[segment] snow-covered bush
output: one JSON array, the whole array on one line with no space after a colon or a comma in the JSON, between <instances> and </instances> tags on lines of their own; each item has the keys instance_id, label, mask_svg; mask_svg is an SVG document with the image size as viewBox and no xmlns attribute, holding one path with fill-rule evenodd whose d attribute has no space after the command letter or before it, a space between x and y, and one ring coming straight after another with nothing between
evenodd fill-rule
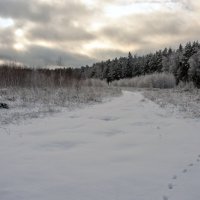
<instances>
[{"instance_id":1,"label":"snow-covered bush","mask_svg":"<svg viewBox=\"0 0 200 200\"><path fill-rule=\"evenodd\" d=\"M173 74L165 73L156 73L154 74L146 75L132 78L130 79L122 79L118 81L114 81L112 84L113 86L128 87L148 88L172 88L176 86L176 83L175 78Z\"/></svg>"},{"instance_id":2,"label":"snow-covered bush","mask_svg":"<svg viewBox=\"0 0 200 200\"><path fill-rule=\"evenodd\" d=\"M179 82L179 85L178 83L177 89L181 90L186 91L196 90L197 89L194 84L193 82L181 82L183 81Z\"/></svg>"}]
</instances>

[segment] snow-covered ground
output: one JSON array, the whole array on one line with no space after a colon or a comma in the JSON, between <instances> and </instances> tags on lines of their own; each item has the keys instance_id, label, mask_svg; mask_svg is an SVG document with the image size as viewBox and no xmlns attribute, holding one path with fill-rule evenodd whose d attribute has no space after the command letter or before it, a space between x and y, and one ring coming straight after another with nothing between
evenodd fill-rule
<instances>
[{"instance_id":1,"label":"snow-covered ground","mask_svg":"<svg viewBox=\"0 0 200 200\"><path fill-rule=\"evenodd\" d=\"M144 98L140 92L133 92L123 91L123 95L103 104L94 105L68 112L58 113L47 118L29 120L20 125L6 125L0 128L0 200L6 200L195 200L200 199L200 133L200 120L177 117L167 110Z\"/></svg>"}]
</instances>

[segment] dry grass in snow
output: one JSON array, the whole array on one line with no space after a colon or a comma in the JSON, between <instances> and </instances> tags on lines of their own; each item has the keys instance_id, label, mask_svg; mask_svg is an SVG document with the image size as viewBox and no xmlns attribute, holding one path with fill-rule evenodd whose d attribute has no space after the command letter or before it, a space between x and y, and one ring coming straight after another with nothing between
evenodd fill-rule
<instances>
[{"instance_id":1,"label":"dry grass in snow","mask_svg":"<svg viewBox=\"0 0 200 200\"><path fill-rule=\"evenodd\" d=\"M100 102L104 99L110 97L119 95L122 93L119 89L108 87L106 83L102 81L96 80L87 80L85 81L81 81L75 82L68 87L33 87L23 88L19 87L13 88L14 87L4 88L0 89L0 102L8 103L9 109L0 109L0 124L6 124L20 121L27 118L35 118L59 111L63 109L63 108L72 109L88 104Z\"/></svg>"},{"instance_id":2,"label":"dry grass in snow","mask_svg":"<svg viewBox=\"0 0 200 200\"><path fill-rule=\"evenodd\" d=\"M163 89L145 90L144 95L151 100L157 103L162 107L169 107L171 111L180 113L181 112L184 117L195 118L199 118L200 116L200 89L194 88L192 84L191 83L185 84L180 83L182 84L173 89Z\"/></svg>"}]
</instances>

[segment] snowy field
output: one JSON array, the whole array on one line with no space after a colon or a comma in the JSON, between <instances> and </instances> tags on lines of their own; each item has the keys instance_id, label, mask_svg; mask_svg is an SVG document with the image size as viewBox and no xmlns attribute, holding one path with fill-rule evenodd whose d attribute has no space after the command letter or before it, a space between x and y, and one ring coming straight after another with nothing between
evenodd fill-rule
<instances>
[{"instance_id":1,"label":"snowy field","mask_svg":"<svg viewBox=\"0 0 200 200\"><path fill-rule=\"evenodd\" d=\"M190 119L175 115L144 97L141 92L123 91L123 95L106 102L71 111L59 113L49 117L29 120L19 125L12 124L1 126L0 133L0 200L196 200L200 199L200 193L199 189L200 183L200 119Z\"/></svg>"},{"instance_id":2,"label":"snowy field","mask_svg":"<svg viewBox=\"0 0 200 200\"><path fill-rule=\"evenodd\" d=\"M200 118L200 89L194 88L176 88L172 89L156 89L144 90L144 96L160 105L160 106L168 109L172 112L180 114L180 112L183 117L190 118Z\"/></svg>"},{"instance_id":3,"label":"snowy field","mask_svg":"<svg viewBox=\"0 0 200 200\"><path fill-rule=\"evenodd\" d=\"M14 87L16 88L9 87L2 89L0 87L0 103L5 103L9 105L9 109L0 109L0 128L1 125L13 123L18 124L22 122L27 119L45 117L60 111L67 110L71 110L76 108L80 108L88 104L99 103L111 97L121 95L121 90L117 88L108 87L108 85L102 81L90 79L80 83L75 82L73 85L64 87L30 87L26 88L20 87Z\"/></svg>"}]
</instances>

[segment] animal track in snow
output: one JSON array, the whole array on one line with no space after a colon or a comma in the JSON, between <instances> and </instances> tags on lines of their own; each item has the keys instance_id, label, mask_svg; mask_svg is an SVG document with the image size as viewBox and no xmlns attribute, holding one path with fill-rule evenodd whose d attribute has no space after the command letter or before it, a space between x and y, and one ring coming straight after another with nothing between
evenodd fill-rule
<instances>
[{"instance_id":1,"label":"animal track in snow","mask_svg":"<svg viewBox=\"0 0 200 200\"><path fill-rule=\"evenodd\" d=\"M174 188L174 184L172 183L176 182L177 178L178 178L176 174L172 176L172 178L173 182L168 184L168 188L169 190L173 190ZM161 198L163 198L163 200L169 200L169 197L165 195ZM182 170L182 174L183 172L184 174L188 172L188 168L187 170L186 168ZM193 164L192 162L188 164L188 167L193 167L194 166L194 162ZM198 162L200 162L200 154L199 154L197 159L195 160Z\"/></svg>"},{"instance_id":2,"label":"animal track in snow","mask_svg":"<svg viewBox=\"0 0 200 200\"><path fill-rule=\"evenodd\" d=\"M175 175L171 178L174 180L178 179L177 178L177 175Z\"/></svg>"},{"instance_id":3,"label":"animal track in snow","mask_svg":"<svg viewBox=\"0 0 200 200\"><path fill-rule=\"evenodd\" d=\"M198 162L200 162L200 154L199 154L197 159L195 160Z\"/></svg>"},{"instance_id":4,"label":"animal track in snow","mask_svg":"<svg viewBox=\"0 0 200 200\"><path fill-rule=\"evenodd\" d=\"M163 196L163 200L168 200L168 197L167 196Z\"/></svg>"},{"instance_id":5,"label":"animal track in snow","mask_svg":"<svg viewBox=\"0 0 200 200\"><path fill-rule=\"evenodd\" d=\"M185 169L181 171L184 173L188 173L186 172L189 170Z\"/></svg>"},{"instance_id":6,"label":"animal track in snow","mask_svg":"<svg viewBox=\"0 0 200 200\"><path fill-rule=\"evenodd\" d=\"M68 117L72 119L79 118L79 116L77 115L72 115Z\"/></svg>"},{"instance_id":7,"label":"animal track in snow","mask_svg":"<svg viewBox=\"0 0 200 200\"><path fill-rule=\"evenodd\" d=\"M100 134L103 134L109 137L110 136L114 136L118 134L124 134L124 132L120 130L110 129L112 130L103 131L105 132L100 132Z\"/></svg>"},{"instance_id":8,"label":"animal track in snow","mask_svg":"<svg viewBox=\"0 0 200 200\"><path fill-rule=\"evenodd\" d=\"M171 183L168 184L168 189L171 189L169 190L173 189L173 184Z\"/></svg>"},{"instance_id":9,"label":"animal track in snow","mask_svg":"<svg viewBox=\"0 0 200 200\"><path fill-rule=\"evenodd\" d=\"M104 117L102 117L101 120L106 121L114 121L120 119L118 117L106 116Z\"/></svg>"}]
</instances>

